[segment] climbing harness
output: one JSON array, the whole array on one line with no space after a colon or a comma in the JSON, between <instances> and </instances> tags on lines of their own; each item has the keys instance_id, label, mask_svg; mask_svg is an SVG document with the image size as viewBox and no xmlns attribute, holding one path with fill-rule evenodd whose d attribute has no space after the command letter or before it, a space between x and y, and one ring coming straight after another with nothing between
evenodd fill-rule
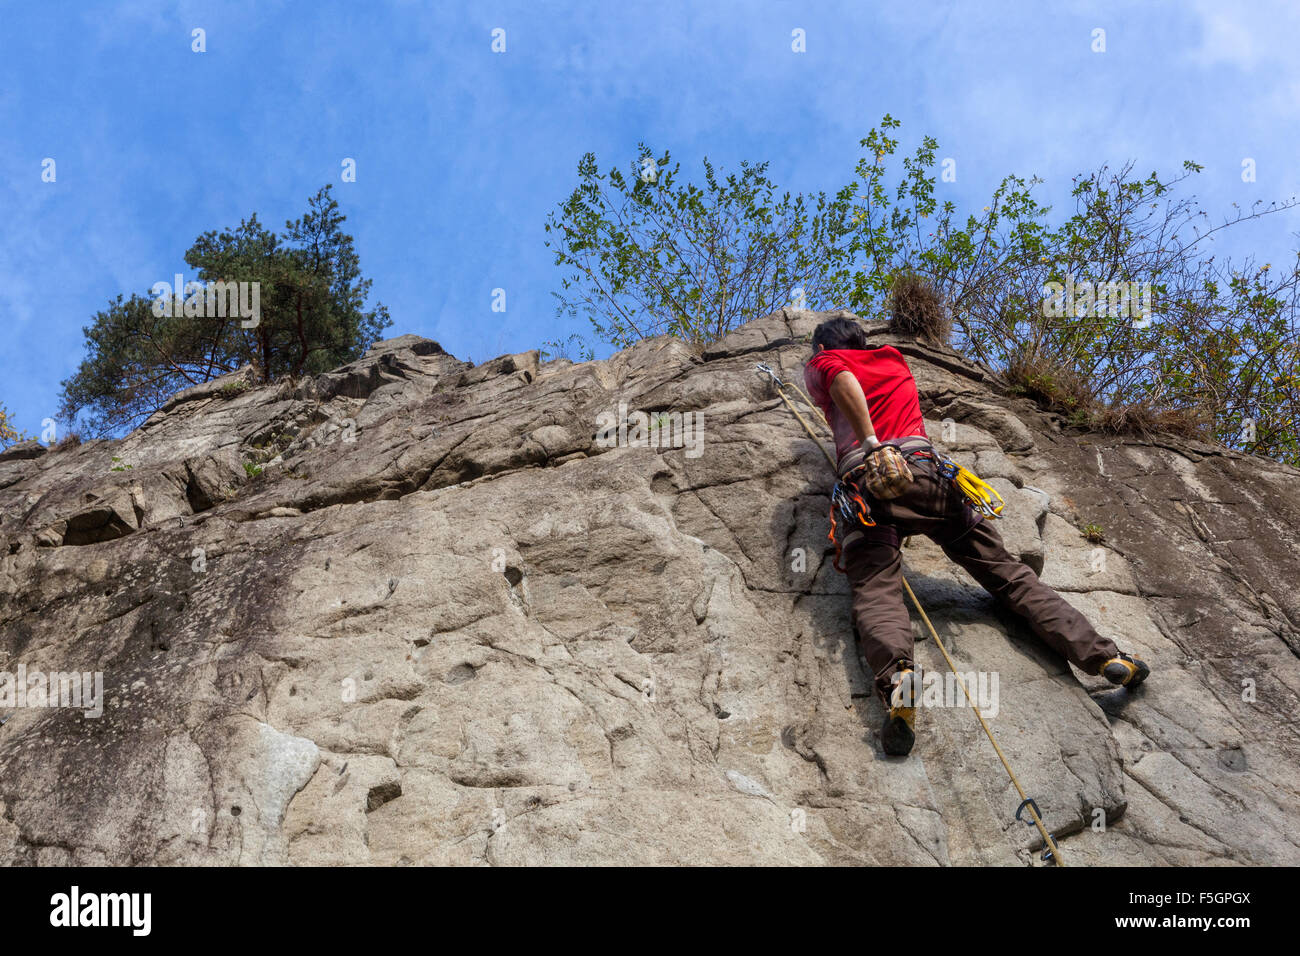
<instances>
[{"instance_id":1,"label":"climbing harness","mask_svg":"<svg viewBox=\"0 0 1300 956\"><path fill-rule=\"evenodd\" d=\"M1036 802L1027 795L1011 767L937 632L909 584L905 575L901 575L902 584L936 645L953 674L1022 801L1016 812L1016 821L1034 824L1043 840L1045 848L1041 858L1059 867L1065 866L1058 848L1043 821ZM870 506L855 492L840 493L842 482L837 481L832 491L831 518L831 540L836 545L835 566L840 572L840 542L835 539L835 514L838 507L846 521L857 520L869 528L875 524L870 518ZM991 513L975 508L987 517L999 518L1003 503L997 492L973 474L935 451L930 456L935 459L943 476L953 481L964 472L969 478L963 491L969 499L972 492L981 492L981 487L997 497L998 505L994 509L991 498L983 498ZM774 370L764 363L757 363L756 370L768 375L777 386L780 397L795 415L808 435L823 453L834 470L838 470L836 461L811 427L784 393L785 387L793 387L811 409L817 407L797 385L784 382ZM842 504L846 496L851 503L847 511ZM1021 813L1027 810L1031 820L1022 820ZM821 419L829 429L829 424L818 409ZM862 511L857 508L857 501L861 501Z\"/></svg>"}]
</instances>

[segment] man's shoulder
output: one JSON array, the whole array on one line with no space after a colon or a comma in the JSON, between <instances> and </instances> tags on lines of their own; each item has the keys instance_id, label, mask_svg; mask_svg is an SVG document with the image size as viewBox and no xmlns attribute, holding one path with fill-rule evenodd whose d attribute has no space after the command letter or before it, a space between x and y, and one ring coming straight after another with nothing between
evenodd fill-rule
<instances>
[{"instance_id":1,"label":"man's shoulder","mask_svg":"<svg viewBox=\"0 0 1300 956\"><path fill-rule=\"evenodd\" d=\"M884 356L902 358L902 354L895 346L884 343L880 343L862 351Z\"/></svg>"},{"instance_id":2,"label":"man's shoulder","mask_svg":"<svg viewBox=\"0 0 1300 956\"><path fill-rule=\"evenodd\" d=\"M899 364L910 372L910 368L903 353L894 346L886 344L882 344L871 349L875 354L875 361L885 361Z\"/></svg>"}]
</instances>

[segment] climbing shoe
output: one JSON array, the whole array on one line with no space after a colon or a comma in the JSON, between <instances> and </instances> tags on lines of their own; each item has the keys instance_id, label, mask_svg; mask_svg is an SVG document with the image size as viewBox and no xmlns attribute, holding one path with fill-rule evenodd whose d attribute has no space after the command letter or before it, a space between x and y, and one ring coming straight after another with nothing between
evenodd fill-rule
<instances>
[{"instance_id":1,"label":"climbing shoe","mask_svg":"<svg viewBox=\"0 0 1300 956\"><path fill-rule=\"evenodd\" d=\"M1135 687L1143 682L1150 673L1149 667L1142 661L1126 654L1121 653L1106 662L1103 666L1102 673L1111 683L1120 686Z\"/></svg>"},{"instance_id":2,"label":"climbing shoe","mask_svg":"<svg viewBox=\"0 0 1300 956\"><path fill-rule=\"evenodd\" d=\"M915 680L915 672L909 667L899 671L890 697L888 714L881 731L881 741L885 754L892 756L906 756L912 750L915 740L914 726L916 697Z\"/></svg>"}]
</instances>

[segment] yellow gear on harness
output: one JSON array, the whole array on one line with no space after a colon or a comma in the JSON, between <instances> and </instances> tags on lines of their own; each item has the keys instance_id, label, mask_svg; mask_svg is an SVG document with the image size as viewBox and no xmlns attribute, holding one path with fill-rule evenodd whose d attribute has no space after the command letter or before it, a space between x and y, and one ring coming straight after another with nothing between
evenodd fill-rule
<instances>
[{"instance_id":1,"label":"yellow gear on harness","mask_svg":"<svg viewBox=\"0 0 1300 956\"><path fill-rule=\"evenodd\" d=\"M998 491L965 467L957 465L955 474L951 478L952 482L971 503L973 508L985 517L991 519L999 518L1005 503ZM995 498L997 503L993 503Z\"/></svg>"}]
</instances>

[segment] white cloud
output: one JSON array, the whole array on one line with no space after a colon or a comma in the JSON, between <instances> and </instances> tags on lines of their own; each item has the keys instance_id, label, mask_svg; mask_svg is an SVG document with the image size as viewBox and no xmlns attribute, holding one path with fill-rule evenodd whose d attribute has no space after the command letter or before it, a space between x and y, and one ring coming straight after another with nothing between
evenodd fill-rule
<instances>
[{"instance_id":1,"label":"white cloud","mask_svg":"<svg viewBox=\"0 0 1300 956\"><path fill-rule=\"evenodd\" d=\"M1248 5L1225 3L1221 0L1196 0L1191 5L1192 12L1200 21L1200 43L1187 53L1190 61L1202 67L1227 64L1248 72L1285 65L1289 67L1293 60L1295 38L1300 30L1300 9L1292 2L1261 2Z\"/></svg>"}]
</instances>

